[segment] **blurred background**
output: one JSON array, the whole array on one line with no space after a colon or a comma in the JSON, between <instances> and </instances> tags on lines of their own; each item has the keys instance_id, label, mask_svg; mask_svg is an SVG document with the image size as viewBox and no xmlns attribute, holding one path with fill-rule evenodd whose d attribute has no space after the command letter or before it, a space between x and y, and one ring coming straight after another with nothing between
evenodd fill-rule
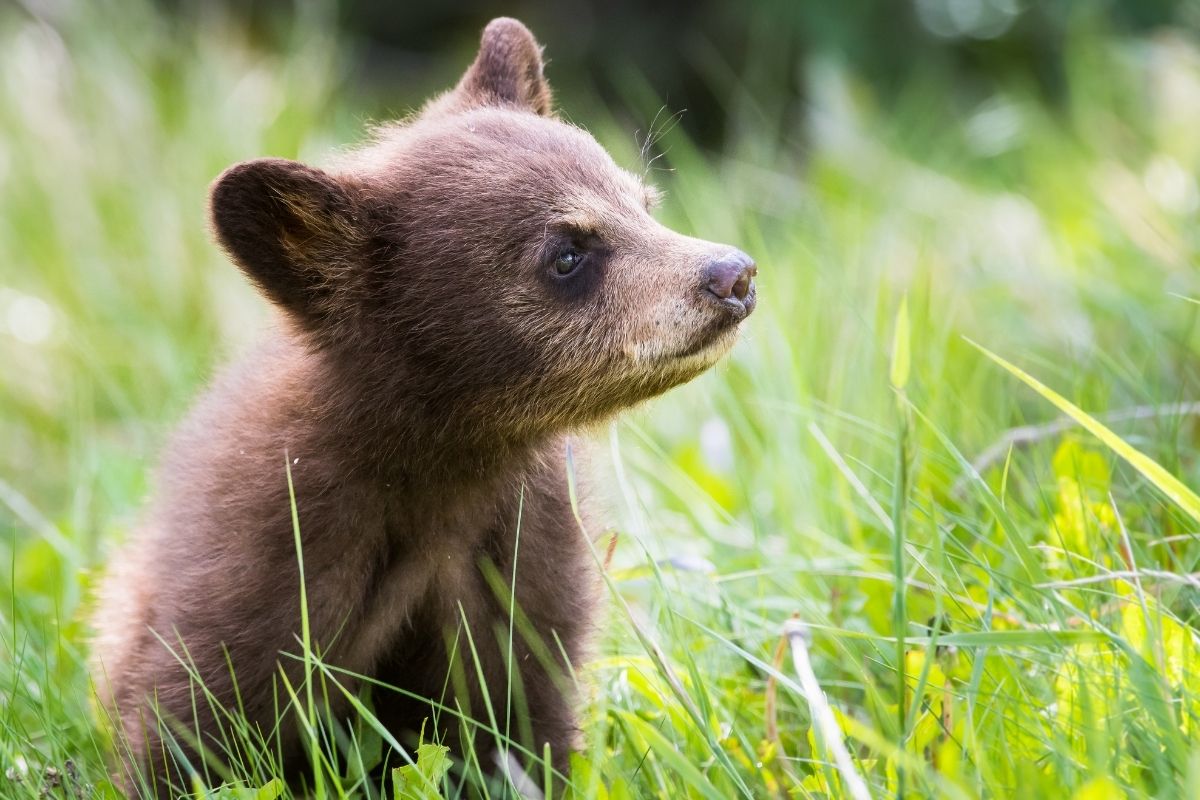
<instances>
[{"instance_id":1,"label":"blurred background","mask_svg":"<svg viewBox=\"0 0 1200 800\"><path fill-rule=\"evenodd\" d=\"M858 0L830 3L759 0L749 3L672 0L650 4L621 0L607 3L566 0L554 3L471 1L399 4L380 0L348 0L328 13L348 56L344 83L366 104L410 104L456 80L460 62L474 50L479 30L494 16L514 16L526 22L547 44L560 98L568 109L599 101L610 111L631 112L635 124L645 108L631 94L630 80L646 81L670 111L682 113L681 128L704 146L719 147L732 124L730 83L750 83L758 100L780 106L797 134L803 126L807 65L816 57L830 57L868 83L886 108L916 82L938 76L955 103L974 104L1015 83L1025 84L1042 101L1061 104L1068 89L1065 49L1070 32L1090 28L1116 35L1141 34L1172 27L1193 28L1200 25L1198 4L1184 0L1112 0L1083 4L1060 0L1027 3L1016 0ZM270 41L291 4L255 1L238 3L163 3L163 8L175 14L219 6L261 41Z\"/></svg>"},{"instance_id":2,"label":"blurred background","mask_svg":"<svg viewBox=\"0 0 1200 800\"><path fill-rule=\"evenodd\" d=\"M713 373L627 416L601 439L620 539L615 583L672 659L688 668L714 729L701 737L628 628L615 622L593 676L598 687L588 725L598 781L637 780L644 793L684 797L688 772L636 758L660 740L635 736L627 711L649 720L728 797L744 783L769 795L801 783L814 797L827 790L803 700L785 691L769 702L767 674L782 620L797 610L818 629L814 661L835 705L879 738L857 733L862 768L878 791L895 787L895 755L884 748L894 716L893 592L907 590L911 635L942 614L960 631L1102 628L1138 652L1148 641L1121 616L1125 594L1107 583L1057 587L1135 563L1170 575L1191 575L1200 563L1196 523L1108 450L1065 429L1025 430L1057 419L1057 411L983 356L971 341L1004 355L1094 414L1190 486L1200 485L1196 427L1200 344L1200 0L890 0L718 2L193 2L134 0L0 0L0 694L0 762L30 776L70 760L100 782L103 740L87 717L84 610L93 573L138 519L161 443L216 367L248 345L268 322L267 308L210 241L204 216L208 183L230 163L267 154L319 163L358 140L370 121L402 117L454 82L473 57L481 28L497 14L522 18L544 45L562 116L591 130L619 162L667 190L660 218L682 232L735 244L757 257L761 303L736 351ZM960 666L936 673L959 705L947 731L930 708L913 717L913 772L932 796L1057 796L1109 779L1121 792L1077 797L1198 796L1200 764L1193 745L1200 692L1196 587L1184 578L1155 587L1150 600L1175 637L1149 657L1167 685L1136 693L1116 652L1050 637L962 650ZM900 307L911 369L899 411L892 369ZM908 566L894 561L892 513L907 521ZM895 492L897 454L911 465L911 496ZM973 459L999 501L967 489ZM782 732L763 734L769 706ZM1146 696L1169 699L1170 711L1154 711Z\"/></svg>"},{"instance_id":3,"label":"blurred background","mask_svg":"<svg viewBox=\"0 0 1200 800\"><path fill-rule=\"evenodd\" d=\"M9 367L0 381L0 466L31 481L61 509L80 488L61 469L139 474L153 441L123 441L146 432L144 421L175 419L192 388L262 309L208 242L203 212L208 182L231 162L266 154L319 161L356 140L370 121L402 117L454 82L473 56L482 25L500 13L522 17L543 43L562 115L592 130L630 168L643 167L667 189L685 192L666 208L666 220L712 238L783 241L782 269L816 259L821 239L799 235L810 224L854 247L852 258L877 257L889 287L911 280L914 262L953 258L955 281L1000 283L1034 315L1009 332L1052 327L1074 344L1093 335L1071 304L1053 309L1044 283L1063 289L1063 276L1045 265L1091 267L1060 247L1124 245L1170 269L1113 269L1118 282L1185 292L1194 226L1174 224L1194 217L1200 121L1196 39L1200 2L1185 0L1029 3L1016 0L855 0L843 3L608 2L194 2L134 0L11 0L0 7L0 208L0 330L0 356ZM108 518L102 493L74 506ZM923 226L954 240L955 254L926 237ZM119 437L114 458L96 456L109 434ZM825 269L850 267L840 249ZM81 483L98 490L107 478L94 474Z\"/></svg>"}]
</instances>

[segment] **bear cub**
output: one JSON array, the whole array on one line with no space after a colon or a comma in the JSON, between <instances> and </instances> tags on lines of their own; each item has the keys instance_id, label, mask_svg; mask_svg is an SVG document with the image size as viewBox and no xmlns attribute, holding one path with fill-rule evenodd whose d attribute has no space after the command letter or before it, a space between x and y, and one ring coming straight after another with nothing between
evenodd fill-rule
<instances>
[{"instance_id":1,"label":"bear cub","mask_svg":"<svg viewBox=\"0 0 1200 800\"><path fill-rule=\"evenodd\" d=\"M538 43L521 23L499 18L486 26L478 55L453 90L432 100L411 119L378 127L364 144L324 170L273 157L234 165L217 179L211 190L211 225L220 246L281 314L267 339L216 379L166 448L144 524L112 562L95 615L94 681L102 708L121 733L122 780L131 794L154 795L189 789L207 763L233 763L230 714L237 711L298 782L308 769L303 709L289 708L289 698L314 690L322 717L345 721L356 713L347 697L363 696L396 742L409 749L419 733L485 754L502 750L529 766L547 750L560 773L580 741L571 666L585 656L600 577L568 491L573 433L701 374L728 351L755 304L755 264L740 250L674 233L651 216L656 192L614 162L589 134L555 116ZM324 665L306 686L303 634ZM498 744L488 719L510 729ZM302 626L301 589L306 593L307 631Z\"/></svg>"}]
</instances>

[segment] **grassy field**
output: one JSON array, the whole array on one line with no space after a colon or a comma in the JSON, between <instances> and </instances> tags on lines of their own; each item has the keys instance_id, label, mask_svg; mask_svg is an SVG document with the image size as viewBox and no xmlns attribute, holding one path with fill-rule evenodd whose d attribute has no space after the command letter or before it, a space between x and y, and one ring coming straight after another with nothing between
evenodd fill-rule
<instances>
[{"instance_id":1,"label":"grassy field","mask_svg":"<svg viewBox=\"0 0 1200 800\"><path fill-rule=\"evenodd\" d=\"M872 797L1200 797L1200 511L1197 442L1200 267L1200 49L1177 34L1125 41L1083 26L1068 39L1066 100L1051 111L1021 85L968 105L932 74L886 109L836 62L808 64L809 103L799 119L771 105L768 82L713 71L714 87L729 99L730 137L723 153L699 152L678 129L657 125L650 176L668 195L661 217L679 230L739 245L759 260L761 304L736 352L711 374L627 416L598 440L617 535L608 626L598 660L581 666L588 746L571 773L577 797L854 797L856 774ZM215 366L255 338L266 309L209 241L204 222L206 184L232 161L267 154L320 161L380 109L346 87L343 56L318 17L301 20L272 47L253 47L219 17L166 22L136 4L98 5L52 27L0 8L0 768L0 798L109 797L107 736L91 721L84 621L93 578L137 518L159 444ZM562 97L571 119L589 126L626 166L639 169L639 141L660 105L648 80L628 76L630 105L647 111L632 127L582 98ZM457 763L439 785L444 796L512 794ZM810 662L842 734L822 735L797 668ZM271 799L283 787L234 770L240 788L197 789L205 797ZM323 780L329 795L366 793L344 749ZM366 724L351 748L368 765L380 742ZM839 772L833 749L843 737L851 762ZM430 750L418 766L440 773Z\"/></svg>"}]
</instances>

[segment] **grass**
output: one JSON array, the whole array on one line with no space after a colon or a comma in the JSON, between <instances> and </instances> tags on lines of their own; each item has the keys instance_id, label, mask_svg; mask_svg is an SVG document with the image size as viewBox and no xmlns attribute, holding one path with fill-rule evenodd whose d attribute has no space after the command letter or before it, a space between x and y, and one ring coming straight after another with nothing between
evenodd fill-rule
<instances>
[{"instance_id":1,"label":"grass","mask_svg":"<svg viewBox=\"0 0 1200 800\"><path fill-rule=\"evenodd\" d=\"M1124 41L1082 22L1068 39L1065 105L1049 110L1017 81L997 95L969 100L936 75L921 78L886 108L836 62L813 58L803 120L771 102L771 83L712 66L714 87L729 100L730 138L723 153L699 152L677 126L657 138L651 175L668 193L663 220L686 232L739 245L759 259L761 303L738 350L711 374L627 416L597 442L618 537L609 577L613 603L597 660L575 667L587 691L586 746L571 776L579 797L850 797L790 656L809 662L873 797L1198 797L1200 790L1196 497L1197 351L1200 53L1183 35ZM202 217L207 182L233 160L269 154L314 160L354 138L377 103L351 93L339 44L313 11L268 45L254 45L220 16L165 20L137 2L93 4L47 26L10 7L0 13L0 576L0 797L115 796L106 780L109 739L90 714L84 621L92 577L138 517L157 448L215 365L254 338L264 307L209 242ZM361 704L362 726L337 734L312 731L324 797L360 792L386 733ZM646 128L660 104L645 78L627 75L629 105L646 113L616 120L585 94L561 93L568 115L589 127L629 167L640 164L633 128ZM488 765L447 763L434 742L398 777L416 797L513 790L483 779ZM196 788L212 797L272 797L286 791L263 764L232 764L225 789ZM1014 428L1057 421L1061 410L1081 422L1009 437ZM289 690L312 717L312 682ZM323 685L337 683L337 672L309 654Z\"/></svg>"}]
</instances>

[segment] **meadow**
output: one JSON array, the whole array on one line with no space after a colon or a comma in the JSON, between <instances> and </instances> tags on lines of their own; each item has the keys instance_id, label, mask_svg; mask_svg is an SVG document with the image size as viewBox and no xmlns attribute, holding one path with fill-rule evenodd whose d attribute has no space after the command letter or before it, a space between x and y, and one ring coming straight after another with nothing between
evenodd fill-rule
<instances>
[{"instance_id":1,"label":"meadow","mask_svg":"<svg viewBox=\"0 0 1200 800\"><path fill-rule=\"evenodd\" d=\"M1200 136L1200 50L1194 37L1168 32L1131 40L1089 23L1070 33L1063 99L1052 106L1019 82L967 108L930 72L885 107L853 73L828 58L806 63L807 101L802 115L772 105L770 49L744 74L713 68L713 90L728 100L728 136L720 153L690 142L645 76L628 75L628 105L644 113L634 124L581 96L560 95L565 113L667 193L660 217L679 231L737 244L758 259L760 304L736 350L706 377L632 412L595 437L616 534L591 530L603 557L611 545L605 635L595 661L576 667L586 694L586 749L574 759L573 797L1039 797L1096 800L1200 797L1200 511L1196 416L1200 413ZM144 504L158 447L216 366L250 343L268 320L265 306L211 242L205 224L206 187L228 163L267 154L318 162L356 138L371 115L403 112L422 100L397 77L397 99L370 107L344 83L344 53L319 12L302 16L270 45L252 42L220 15L167 20L134 2L83 6L51 27L17 10L0 11L0 798L113 797L110 736L95 722L86 668L88 590ZM315 733L323 796L514 797L514 788L428 747L380 787L367 778L383 745L366 709L350 736ZM197 776L196 797L270 799L291 794L261 763L237 760ZM829 701L835 734L814 716L806 663Z\"/></svg>"}]
</instances>

